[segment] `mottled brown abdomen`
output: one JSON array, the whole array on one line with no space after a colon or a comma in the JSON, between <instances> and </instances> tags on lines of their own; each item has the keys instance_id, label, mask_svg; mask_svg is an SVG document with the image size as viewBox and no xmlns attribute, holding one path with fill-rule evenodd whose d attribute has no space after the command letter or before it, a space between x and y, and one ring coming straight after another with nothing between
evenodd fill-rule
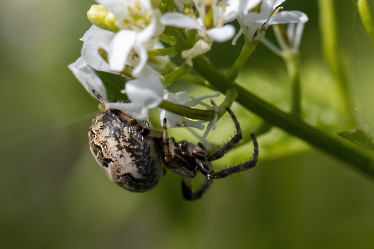
<instances>
[{"instance_id":1,"label":"mottled brown abdomen","mask_svg":"<svg viewBox=\"0 0 374 249\"><path fill-rule=\"evenodd\" d=\"M98 115L93 121L88 134L89 138L89 143L91 151L96 160L106 173L110 179L118 185L130 191L137 192L145 192L155 187L160 180L163 174L163 169L155 138L144 136L131 125L129 121L132 117L116 109L108 109ZM150 125L143 120L138 123L144 127Z\"/></svg>"}]
</instances>

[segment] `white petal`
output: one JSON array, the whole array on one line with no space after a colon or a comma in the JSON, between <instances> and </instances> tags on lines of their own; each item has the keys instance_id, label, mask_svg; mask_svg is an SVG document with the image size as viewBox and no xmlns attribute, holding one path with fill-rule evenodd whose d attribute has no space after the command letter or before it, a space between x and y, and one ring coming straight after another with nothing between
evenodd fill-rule
<instances>
[{"instance_id":1,"label":"white petal","mask_svg":"<svg viewBox=\"0 0 374 249\"><path fill-rule=\"evenodd\" d=\"M261 1L262 0L241 0L241 5L244 5L243 10L243 14L247 14L248 12L249 11L258 5Z\"/></svg>"},{"instance_id":2,"label":"white petal","mask_svg":"<svg viewBox=\"0 0 374 249\"><path fill-rule=\"evenodd\" d=\"M143 70L148 60L148 53L144 46L140 46L142 45L138 46L134 46L134 49L138 55L140 60L138 64L133 70L131 74L135 77L140 77Z\"/></svg>"},{"instance_id":3,"label":"white petal","mask_svg":"<svg viewBox=\"0 0 374 249\"><path fill-rule=\"evenodd\" d=\"M273 0L272 8L274 9L280 5L284 2L286 1L284 0Z\"/></svg>"},{"instance_id":4,"label":"white petal","mask_svg":"<svg viewBox=\"0 0 374 249\"><path fill-rule=\"evenodd\" d=\"M211 130L215 130L216 123L218 119L218 115L219 114L215 113L214 118L211 122L210 120L205 131L203 135L200 140L202 142L204 142L207 136L210 131Z\"/></svg>"},{"instance_id":5,"label":"white petal","mask_svg":"<svg viewBox=\"0 0 374 249\"><path fill-rule=\"evenodd\" d=\"M128 114L136 119L144 120L148 119L149 115L148 114L148 109L140 106L133 103L109 103L106 105L106 109L115 109L119 110Z\"/></svg>"},{"instance_id":6,"label":"white petal","mask_svg":"<svg viewBox=\"0 0 374 249\"><path fill-rule=\"evenodd\" d=\"M296 29L294 42L293 40L293 47L296 49L298 49L300 45L302 35L304 27L304 23L298 23Z\"/></svg>"},{"instance_id":7,"label":"white petal","mask_svg":"<svg viewBox=\"0 0 374 249\"><path fill-rule=\"evenodd\" d=\"M180 1L178 0L174 0L174 7L176 12L182 13L184 8L184 4ZM186 0L188 1L190 0ZM192 3L192 0L191 1Z\"/></svg>"},{"instance_id":8,"label":"white petal","mask_svg":"<svg viewBox=\"0 0 374 249\"><path fill-rule=\"evenodd\" d=\"M161 82L156 75L150 74L149 76L128 81L125 85L125 89L124 91L131 102L142 107L147 108L153 108L158 106L162 102L163 98L163 86Z\"/></svg>"},{"instance_id":9,"label":"white petal","mask_svg":"<svg viewBox=\"0 0 374 249\"><path fill-rule=\"evenodd\" d=\"M188 104L189 104L189 96L187 92L183 91L175 93L175 94L170 92L166 89L164 89L164 92L163 99L167 100L171 102L190 107Z\"/></svg>"},{"instance_id":10,"label":"white petal","mask_svg":"<svg viewBox=\"0 0 374 249\"><path fill-rule=\"evenodd\" d=\"M156 36L157 37L163 32L165 27L164 26L160 21L161 15L162 17L161 11L157 9L154 13L152 17L151 21L145 29L138 33L137 38L137 42L141 43L144 45L150 41L152 37ZM151 48L155 45L154 44L158 39L153 43L151 44L146 44L149 46L146 48Z\"/></svg>"},{"instance_id":11,"label":"white petal","mask_svg":"<svg viewBox=\"0 0 374 249\"><path fill-rule=\"evenodd\" d=\"M258 29L259 28L263 25L263 23L251 22L252 21L247 22L243 22L245 21L241 18L237 18L238 21L240 25L242 31L248 40L252 42L253 41L254 35ZM234 39L235 40L236 36Z\"/></svg>"},{"instance_id":12,"label":"white petal","mask_svg":"<svg viewBox=\"0 0 374 249\"><path fill-rule=\"evenodd\" d=\"M127 13L127 7L130 5L128 1L118 0L96 0L96 2L97 2L111 12L116 15L117 18L121 18L125 16Z\"/></svg>"},{"instance_id":13,"label":"white petal","mask_svg":"<svg viewBox=\"0 0 374 249\"><path fill-rule=\"evenodd\" d=\"M298 11L281 11L280 13L276 14L275 14L270 18L268 23L266 24L269 25L284 23L300 23L298 22L304 23L308 21L308 19L307 15L302 12Z\"/></svg>"},{"instance_id":14,"label":"white petal","mask_svg":"<svg viewBox=\"0 0 374 249\"><path fill-rule=\"evenodd\" d=\"M213 12L214 22L215 23L221 18L225 19L225 23L229 22L233 20L242 12L243 6L243 0L223 0L221 5L225 7L224 8L216 6L217 7L213 7L214 13ZM216 5L211 5L214 6Z\"/></svg>"},{"instance_id":15,"label":"white petal","mask_svg":"<svg viewBox=\"0 0 374 249\"><path fill-rule=\"evenodd\" d=\"M269 16L273 11L276 8L284 2L286 0L263 0L261 5L261 9L260 12L265 14Z\"/></svg>"},{"instance_id":16,"label":"white petal","mask_svg":"<svg viewBox=\"0 0 374 249\"><path fill-rule=\"evenodd\" d=\"M269 14L263 13L253 12L251 12L245 15L243 15L239 16L243 19L244 22L254 23L258 23L262 24L266 22L269 18Z\"/></svg>"},{"instance_id":17,"label":"white petal","mask_svg":"<svg viewBox=\"0 0 374 249\"><path fill-rule=\"evenodd\" d=\"M191 106L194 106L200 104L205 104L202 101L206 99L209 99L214 98L220 96L220 94L221 93L217 92L214 94L208 95L204 95L195 97L191 97L190 95L191 100L190 101Z\"/></svg>"},{"instance_id":18,"label":"white petal","mask_svg":"<svg viewBox=\"0 0 374 249\"><path fill-rule=\"evenodd\" d=\"M84 41L81 53L82 53L82 56L88 65L95 69L95 70L109 72L111 71L108 63L100 56L98 52L98 48L100 47L108 51L110 42L115 35L115 33L108 31L103 30L93 25L84 35L80 40Z\"/></svg>"},{"instance_id":19,"label":"white petal","mask_svg":"<svg viewBox=\"0 0 374 249\"><path fill-rule=\"evenodd\" d=\"M204 20L205 16L205 1L203 0L193 0L194 2L194 4L199 14L199 19Z\"/></svg>"},{"instance_id":20,"label":"white petal","mask_svg":"<svg viewBox=\"0 0 374 249\"><path fill-rule=\"evenodd\" d=\"M163 15L160 22L167 26L171 26L176 27L191 29L201 29L201 25L197 22L197 20L186 15L179 13L172 12L168 12Z\"/></svg>"},{"instance_id":21,"label":"white petal","mask_svg":"<svg viewBox=\"0 0 374 249\"><path fill-rule=\"evenodd\" d=\"M210 29L206 31L207 35L213 40L219 42L224 42L232 38L235 34L235 30L234 26L228 24L221 27L218 27Z\"/></svg>"},{"instance_id":22,"label":"white petal","mask_svg":"<svg viewBox=\"0 0 374 249\"><path fill-rule=\"evenodd\" d=\"M182 51L181 55L182 57L182 58L186 59L186 63L190 66L193 66L192 59L207 52L211 49L212 43L208 43L202 40L199 40L199 41L195 43L193 47L191 49Z\"/></svg>"},{"instance_id":23,"label":"white petal","mask_svg":"<svg viewBox=\"0 0 374 249\"><path fill-rule=\"evenodd\" d=\"M96 90L102 97L106 99L107 98L107 94L106 89L103 83L92 68L87 65L87 64L81 56L77 61L69 65L68 67L73 73L79 81L84 87L90 95L96 99L96 96L93 94L92 89Z\"/></svg>"},{"instance_id":24,"label":"white petal","mask_svg":"<svg viewBox=\"0 0 374 249\"><path fill-rule=\"evenodd\" d=\"M126 62L128 58L129 54L132 49L135 42L136 34L136 32L129 30L120 30L113 39L110 44L108 57L108 61L110 66L113 71L122 72L125 67Z\"/></svg>"}]
</instances>

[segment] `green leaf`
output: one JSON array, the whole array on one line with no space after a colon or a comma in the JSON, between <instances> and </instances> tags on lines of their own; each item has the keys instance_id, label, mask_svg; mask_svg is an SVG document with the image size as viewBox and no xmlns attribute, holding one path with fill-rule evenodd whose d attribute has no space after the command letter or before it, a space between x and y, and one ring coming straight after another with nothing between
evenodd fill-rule
<instances>
[{"instance_id":1,"label":"green leaf","mask_svg":"<svg viewBox=\"0 0 374 249\"><path fill-rule=\"evenodd\" d=\"M349 132L339 131L338 130L337 135L342 137L364 148L365 149L369 149L374 150L374 143L372 137L367 136L362 130L356 130L358 131Z\"/></svg>"}]
</instances>

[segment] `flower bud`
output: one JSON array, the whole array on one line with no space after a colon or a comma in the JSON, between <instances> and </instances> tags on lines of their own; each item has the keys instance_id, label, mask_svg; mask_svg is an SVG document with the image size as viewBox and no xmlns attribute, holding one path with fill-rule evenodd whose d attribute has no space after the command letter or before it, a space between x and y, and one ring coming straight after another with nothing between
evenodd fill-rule
<instances>
[{"instance_id":1,"label":"flower bud","mask_svg":"<svg viewBox=\"0 0 374 249\"><path fill-rule=\"evenodd\" d=\"M87 16L90 22L96 26L102 29L114 32L118 32L119 30L117 26L115 24L116 16L100 5L92 5L90 9L87 13Z\"/></svg>"}]
</instances>

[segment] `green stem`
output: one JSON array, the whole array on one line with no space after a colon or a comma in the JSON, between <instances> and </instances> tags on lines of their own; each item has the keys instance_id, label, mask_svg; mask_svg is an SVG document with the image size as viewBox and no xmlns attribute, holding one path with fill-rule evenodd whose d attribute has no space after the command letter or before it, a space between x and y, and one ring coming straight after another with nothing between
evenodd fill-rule
<instances>
[{"instance_id":1,"label":"green stem","mask_svg":"<svg viewBox=\"0 0 374 249\"><path fill-rule=\"evenodd\" d=\"M193 108L188 107L181 105L165 100L164 99L158 107L160 108L179 115L193 119L196 119L210 121L214 118L214 111L212 110L204 110Z\"/></svg>"},{"instance_id":2,"label":"green stem","mask_svg":"<svg viewBox=\"0 0 374 249\"><path fill-rule=\"evenodd\" d=\"M149 57L160 56L166 56L173 57L178 54L175 49L174 47L168 47L168 48L150 49L149 48L148 53Z\"/></svg>"},{"instance_id":3,"label":"green stem","mask_svg":"<svg viewBox=\"0 0 374 249\"><path fill-rule=\"evenodd\" d=\"M358 7L358 11L360 15L363 25L369 37L373 43L374 45L374 23L370 10L367 0L358 0L357 3Z\"/></svg>"},{"instance_id":4,"label":"green stem","mask_svg":"<svg viewBox=\"0 0 374 249\"><path fill-rule=\"evenodd\" d=\"M239 56L232 67L231 68L226 74L226 78L230 81L235 81L241 69L242 69L249 57L252 53L256 47L258 43L258 41L253 42L249 42L245 36L245 43Z\"/></svg>"},{"instance_id":5,"label":"green stem","mask_svg":"<svg viewBox=\"0 0 374 249\"><path fill-rule=\"evenodd\" d=\"M218 107L218 117L220 118L224 115L226 111L226 107L231 107L231 106L236 99L238 95L238 94L234 88L230 88L225 92L225 96L226 96L224 100Z\"/></svg>"},{"instance_id":6,"label":"green stem","mask_svg":"<svg viewBox=\"0 0 374 249\"><path fill-rule=\"evenodd\" d=\"M182 65L172 72L166 75L164 75L165 83L166 87L167 86L171 85L174 81L182 77L183 76L187 75L191 72L192 68L186 63L182 64Z\"/></svg>"},{"instance_id":7,"label":"green stem","mask_svg":"<svg viewBox=\"0 0 374 249\"><path fill-rule=\"evenodd\" d=\"M336 15L335 11L334 0L318 0L319 5L320 19L320 25L322 41L324 52L325 57L331 74L335 81L338 85L343 99L346 110L348 113L350 110L350 96L349 85L343 62L340 45L338 39L337 33L338 29L336 23Z\"/></svg>"},{"instance_id":8,"label":"green stem","mask_svg":"<svg viewBox=\"0 0 374 249\"><path fill-rule=\"evenodd\" d=\"M300 78L300 71L299 58L299 54L297 53L291 52L282 56L286 64L288 72L291 82L292 91L291 112L292 115L295 115L295 117L300 117L301 111L301 99Z\"/></svg>"},{"instance_id":9,"label":"green stem","mask_svg":"<svg viewBox=\"0 0 374 249\"><path fill-rule=\"evenodd\" d=\"M173 46L175 45L177 41L176 37L172 36L164 35L166 34L161 34L159 38L162 41L169 44L169 45Z\"/></svg>"},{"instance_id":10,"label":"green stem","mask_svg":"<svg viewBox=\"0 0 374 249\"><path fill-rule=\"evenodd\" d=\"M194 69L214 87L223 94L230 88L234 87L238 94L237 102L247 109L251 111L273 125L278 127L291 134L307 142L318 149L327 153L349 164L355 168L373 177L374 177L374 164L369 157L357 151L311 126L299 119L297 119L292 115L284 112L272 105L253 94L246 89L235 83L234 85L203 56L199 56L193 60L194 65ZM179 54L184 50L188 49L193 45L186 42L183 37L178 37L178 42L175 47ZM175 30L171 29L167 29L167 32L174 34Z\"/></svg>"}]
</instances>

